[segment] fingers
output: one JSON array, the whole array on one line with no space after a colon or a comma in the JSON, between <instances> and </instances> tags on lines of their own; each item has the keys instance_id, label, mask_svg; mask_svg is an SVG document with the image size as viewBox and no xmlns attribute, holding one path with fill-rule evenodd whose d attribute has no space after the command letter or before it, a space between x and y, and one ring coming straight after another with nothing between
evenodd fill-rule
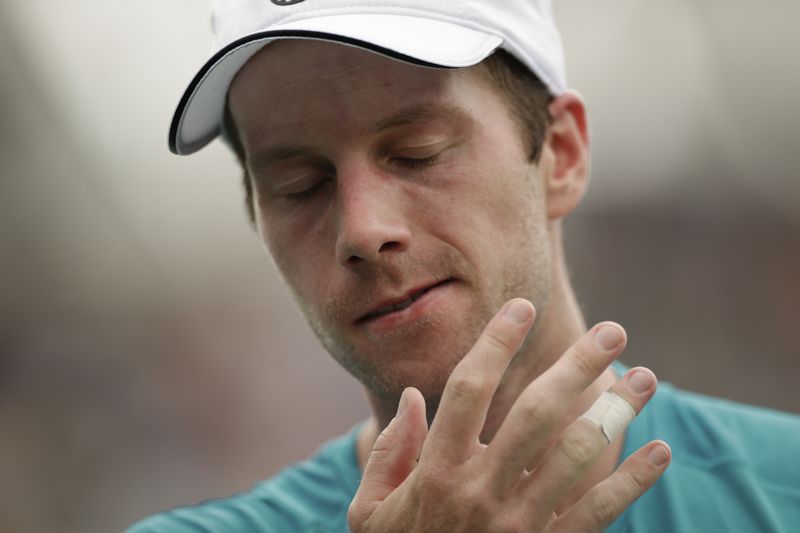
<instances>
[{"instance_id":1,"label":"fingers","mask_svg":"<svg viewBox=\"0 0 800 533\"><path fill-rule=\"evenodd\" d=\"M566 428L557 443L545 455L534 472L523 481L521 488L526 494L525 498L530 502L548 503L545 507L555 507L578 480L582 478L597 458L609 445L608 435L612 438L622 432L632 419L634 414L638 414L656 391L657 380L654 374L646 368L639 367L630 370L611 389L612 396L602 396L587 413L598 413L591 418L580 417Z\"/></svg>"},{"instance_id":2,"label":"fingers","mask_svg":"<svg viewBox=\"0 0 800 533\"><path fill-rule=\"evenodd\" d=\"M656 388L657 380L653 372L644 367L633 367L610 389L627 400L634 408L638 414L643 407L655 392Z\"/></svg>"},{"instance_id":3,"label":"fingers","mask_svg":"<svg viewBox=\"0 0 800 533\"><path fill-rule=\"evenodd\" d=\"M350 516L352 523L360 523L372 514L373 510L406 479L415 467L427 434L427 425L424 398L416 388L407 388L402 394L395 417L378 437L369 456L358 492L351 505Z\"/></svg>"},{"instance_id":4,"label":"fingers","mask_svg":"<svg viewBox=\"0 0 800 533\"><path fill-rule=\"evenodd\" d=\"M643 447L632 455L608 478L591 489L572 507L565 513L557 518L551 529L555 531L566 531L583 532L602 531L639 497L653 485L665 471L671 461L671 452L669 447L664 441L654 441Z\"/></svg>"},{"instance_id":5,"label":"fingers","mask_svg":"<svg viewBox=\"0 0 800 533\"><path fill-rule=\"evenodd\" d=\"M531 303L523 299L515 299L506 303L490 321L473 347L458 364L448 380L434 421L420 463L428 460L461 463L474 453L476 443L484 422L490 402L508 364L520 347L533 322L534 309Z\"/></svg>"},{"instance_id":6,"label":"fingers","mask_svg":"<svg viewBox=\"0 0 800 533\"><path fill-rule=\"evenodd\" d=\"M493 485L501 493L517 483L526 466L535 455L542 453L543 445L573 402L608 366L622 351L626 342L625 330L616 323L606 322L597 325L582 337L551 367L525 389L511 409L506 419L483 457L487 463L487 470L494 475Z\"/></svg>"}]
</instances>

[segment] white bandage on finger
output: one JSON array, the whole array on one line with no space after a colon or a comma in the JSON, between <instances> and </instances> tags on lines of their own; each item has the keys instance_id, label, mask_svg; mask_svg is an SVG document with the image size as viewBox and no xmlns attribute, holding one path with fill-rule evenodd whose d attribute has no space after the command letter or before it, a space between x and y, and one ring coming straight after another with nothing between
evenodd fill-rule
<instances>
[{"instance_id":1,"label":"white bandage on finger","mask_svg":"<svg viewBox=\"0 0 800 533\"><path fill-rule=\"evenodd\" d=\"M618 434L624 430L627 426L636 416L635 410L629 402L613 391L605 391L597 400L580 418L587 420L597 426L610 443Z\"/></svg>"}]
</instances>

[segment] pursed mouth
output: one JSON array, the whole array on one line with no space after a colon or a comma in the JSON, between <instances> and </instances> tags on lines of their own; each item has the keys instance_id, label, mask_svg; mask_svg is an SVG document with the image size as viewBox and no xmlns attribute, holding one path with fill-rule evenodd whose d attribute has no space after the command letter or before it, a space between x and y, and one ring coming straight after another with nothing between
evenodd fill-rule
<instances>
[{"instance_id":1,"label":"pursed mouth","mask_svg":"<svg viewBox=\"0 0 800 533\"><path fill-rule=\"evenodd\" d=\"M452 281L452 278L448 278L433 285L424 288L411 294L408 298L399 302L388 304L380 308L365 315L356 321L358 323L363 323L386 315L395 312L401 311L409 307L417 300L425 294L430 291Z\"/></svg>"}]
</instances>

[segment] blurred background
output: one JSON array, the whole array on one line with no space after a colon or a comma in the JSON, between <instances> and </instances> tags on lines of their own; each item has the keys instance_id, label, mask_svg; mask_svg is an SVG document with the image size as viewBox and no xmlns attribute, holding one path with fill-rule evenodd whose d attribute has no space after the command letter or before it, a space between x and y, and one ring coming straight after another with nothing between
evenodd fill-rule
<instances>
[{"instance_id":1,"label":"blurred background","mask_svg":"<svg viewBox=\"0 0 800 533\"><path fill-rule=\"evenodd\" d=\"M344 432L368 413L359 385L330 360L307 329L245 220L236 161L219 142L187 159L171 155L165 146L168 123L179 96L210 48L209 5L195 0L121 2L116 0L2 0L0 10L0 532L117 532L134 520L161 509L243 490L290 462L307 456L324 440ZM650 366L663 379L692 390L800 413L800 107L799 4L788 0L617 1L557 0L556 13L564 35L571 83L587 97L592 120L594 171L588 198L567 224L567 249L576 288L590 323L611 318L625 325L631 338L623 362Z\"/></svg>"}]
</instances>

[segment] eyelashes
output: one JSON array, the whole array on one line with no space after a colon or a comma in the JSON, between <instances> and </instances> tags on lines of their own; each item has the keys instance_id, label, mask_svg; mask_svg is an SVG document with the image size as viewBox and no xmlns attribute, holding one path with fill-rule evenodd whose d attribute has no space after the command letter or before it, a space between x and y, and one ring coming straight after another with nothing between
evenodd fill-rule
<instances>
[{"instance_id":1,"label":"eyelashes","mask_svg":"<svg viewBox=\"0 0 800 533\"><path fill-rule=\"evenodd\" d=\"M328 183L332 182L332 178L325 178L315 182L305 189L293 192L286 193L284 196L287 200L297 203L311 199L323 189Z\"/></svg>"},{"instance_id":2,"label":"eyelashes","mask_svg":"<svg viewBox=\"0 0 800 533\"><path fill-rule=\"evenodd\" d=\"M416 169L424 168L436 165L439 162L440 154L436 154L432 156L421 158L397 157L392 159L393 162L407 168Z\"/></svg>"},{"instance_id":3,"label":"eyelashes","mask_svg":"<svg viewBox=\"0 0 800 533\"><path fill-rule=\"evenodd\" d=\"M331 183L333 183L333 179L329 177L325 177L309 184L308 187L298 191L288 192L282 195L287 200L294 203L298 203L312 199ZM399 157L394 157L389 160L392 164L397 165L405 169L416 170L425 169L436 165L440 160L440 154L437 153L431 156L421 158Z\"/></svg>"}]
</instances>

